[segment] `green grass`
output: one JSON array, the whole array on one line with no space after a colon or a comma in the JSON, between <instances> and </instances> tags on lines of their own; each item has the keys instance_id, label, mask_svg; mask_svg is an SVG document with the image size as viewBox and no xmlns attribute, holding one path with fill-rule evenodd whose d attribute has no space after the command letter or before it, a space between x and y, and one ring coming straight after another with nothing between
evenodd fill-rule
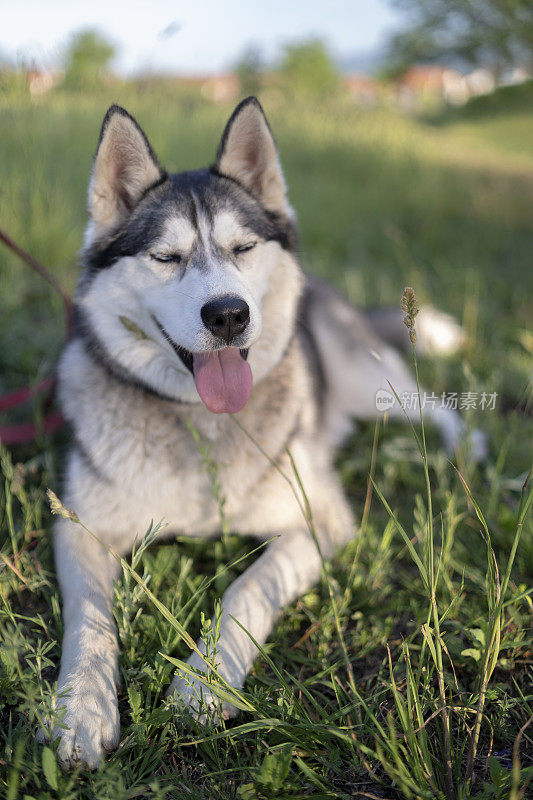
<instances>
[{"instance_id":1,"label":"green grass","mask_svg":"<svg viewBox=\"0 0 533 800\"><path fill-rule=\"evenodd\" d=\"M0 788L6 798L253 798L450 797L450 782L456 798L517 798L533 776L532 727L522 729L532 714L530 617L532 611L533 541L530 517L525 520L506 588L506 573L517 531L522 486L530 466L532 433L530 387L533 338L527 331L532 293L533 114L531 106L449 116L445 124L406 118L391 109L359 110L336 98L318 108L292 107L266 94L264 102L278 140L293 203L299 215L303 265L333 281L359 305L396 304L406 283L415 287L418 299L454 313L464 323L469 340L462 355L419 363L422 382L433 391L498 391L497 410L469 412L467 422L488 432L491 453L483 466L459 465L469 490L439 449L438 437L427 429L428 473L409 427L363 425L338 456L338 468L358 518L363 513L371 462L376 488L360 535L326 567L321 583L283 613L241 694L253 710L208 731L170 713L163 701L173 668L167 657L183 660L189 652L182 629L195 639L224 589L247 566L256 543L226 533L218 542L187 541L141 548L117 586L115 610L121 644L121 744L96 773L62 774L52 752L35 744L32 731L57 672L62 629L59 594L53 568L46 487L60 491L65 433L2 454L3 485L0 496ZM76 254L82 242L87 177L101 119L109 102L119 101L140 119L163 163L172 170L199 166L211 161L229 109L156 87L149 93L119 85L106 96L77 97L60 92L32 101L21 95L0 98L0 226L73 289L77 275ZM52 369L63 339L62 302L6 249L0 250L0 393L27 384ZM43 413L37 402L2 419L3 423ZM132 567L167 610L162 614L132 574ZM469 755L478 727L479 739L472 777L468 777ZM446 736L452 767L445 768Z\"/></svg>"},{"instance_id":2,"label":"green grass","mask_svg":"<svg viewBox=\"0 0 533 800\"><path fill-rule=\"evenodd\" d=\"M533 112L533 80L522 84L498 88L493 93L473 98L465 105L439 113L432 121L439 126L451 126L456 134L461 133L468 137L471 143L480 142L491 145L504 152L531 156L531 116Z\"/></svg>"}]
</instances>

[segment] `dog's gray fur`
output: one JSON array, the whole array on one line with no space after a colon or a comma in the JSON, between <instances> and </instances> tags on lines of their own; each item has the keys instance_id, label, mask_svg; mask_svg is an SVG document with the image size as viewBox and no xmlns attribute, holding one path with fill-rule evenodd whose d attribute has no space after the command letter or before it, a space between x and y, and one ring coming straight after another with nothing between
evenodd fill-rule
<instances>
[{"instance_id":1,"label":"dog's gray fur","mask_svg":"<svg viewBox=\"0 0 533 800\"><path fill-rule=\"evenodd\" d=\"M73 432L63 498L89 529L118 554L126 554L153 518L168 522L164 535L216 536L221 518L192 430L199 432L218 467L218 479L232 531L274 541L224 595L219 648L220 673L231 686L241 688L257 652L250 638L231 619L235 617L257 642L264 643L280 610L318 580L321 562L300 508L286 481L257 447L257 443L286 475L292 476L287 447L293 456L310 502L321 549L327 558L354 535L354 520L331 464L334 447L348 431L352 418L376 418L375 393L390 381L398 392L417 390L414 381L395 349L385 341L401 342L402 319L396 314L368 318L351 307L337 292L315 279L305 279L298 264L296 231L273 138L259 103L252 97L240 104L227 125L213 169L168 176L161 168L137 123L119 107L111 107L105 119L93 169L89 195L90 220L83 256L84 268L76 298L77 328L59 363L59 399ZM52 728L52 735L61 737L58 754L65 765L80 761L95 768L103 752L116 747L120 736L117 703L117 640L111 609L117 563L101 545L75 523L61 518L55 528L56 565L63 597L65 630L58 694L67 729ZM223 352L224 344L205 328L200 313L205 302L229 294L245 298L251 312L248 326L230 344L247 352L254 383L249 399L234 421L228 413L214 414L202 403L185 360L193 353ZM171 687L174 698L200 713L216 703L211 695L200 708L198 683L177 677ZM432 420L441 427L449 450L456 445L462 424L454 411L434 411ZM438 317L454 338L459 330L450 318ZM189 663L200 671L206 667L195 653ZM228 717L235 710L225 702L221 710ZM395 405L388 413L400 416Z\"/></svg>"}]
</instances>

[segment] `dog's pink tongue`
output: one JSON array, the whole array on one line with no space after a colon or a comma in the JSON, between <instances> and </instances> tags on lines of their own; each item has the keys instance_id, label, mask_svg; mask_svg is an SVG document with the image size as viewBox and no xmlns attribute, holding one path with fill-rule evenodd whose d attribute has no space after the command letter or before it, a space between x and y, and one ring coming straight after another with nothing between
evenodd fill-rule
<instances>
[{"instance_id":1,"label":"dog's pink tongue","mask_svg":"<svg viewBox=\"0 0 533 800\"><path fill-rule=\"evenodd\" d=\"M252 387L252 373L249 365L240 354L239 348L227 347L219 351L193 354L193 370L197 390L206 407L213 413L235 413L241 410L249 399Z\"/></svg>"}]
</instances>

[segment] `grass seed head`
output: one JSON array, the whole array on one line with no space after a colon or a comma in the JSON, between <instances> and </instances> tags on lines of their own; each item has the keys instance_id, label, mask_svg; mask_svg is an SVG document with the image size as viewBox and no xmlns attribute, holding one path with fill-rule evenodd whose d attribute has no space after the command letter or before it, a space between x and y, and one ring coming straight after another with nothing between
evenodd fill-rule
<instances>
[{"instance_id":1,"label":"grass seed head","mask_svg":"<svg viewBox=\"0 0 533 800\"><path fill-rule=\"evenodd\" d=\"M411 343L415 346L417 340L415 328L415 319L419 312L419 307L418 307L414 290L410 287L405 287L401 300L401 308L405 315L404 318L404 322L409 330L409 335Z\"/></svg>"},{"instance_id":2,"label":"grass seed head","mask_svg":"<svg viewBox=\"0 0 533 800\"><path fill-rule=\"evenodd\" d=\"M153 341L134 321L125 316L120 316L119 319L124 328L130 332L133 333L136 338L140 340Z\"/></svg>"},{"instance_id":3,"label":"grass seed head","mask_svg":"<svg viewBox=\"0 0 533 800\"><path fill-rule=\"evenodd\" d=\"M79 522L78 515L73 510L69 509L65 506L51 489L47 489L47 494L49 501L52 514L58 515L66 519L70 519L74 522Z\"/></svg>"}]
</instances>

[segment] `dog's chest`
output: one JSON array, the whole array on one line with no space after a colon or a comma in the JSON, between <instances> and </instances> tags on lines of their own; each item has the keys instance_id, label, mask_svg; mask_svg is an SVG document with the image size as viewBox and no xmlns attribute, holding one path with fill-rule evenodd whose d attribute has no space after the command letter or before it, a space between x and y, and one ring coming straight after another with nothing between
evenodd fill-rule
<instances>
[{"instance_id":1,"label":"dog's chest","mask_svg":"<svg viewBox=\"0 0 533 800\"><path fill-rule=\"evenodd\" d=\"M257 427L250 431L253 440L240 428L238 423L227 416L216 420L216 436L210 439L207 434L211 426L201 426L194 412L184 419L167 412L143 419L138 415L123 426L119 436L116 425L110 425L105 444L106 449L105 468L109 481L105 488L106 495L113 498L113 507L117 509L117 526L138 531L147 528L151 520L165 520L169 532L194 536L214 535L220 530L222 518L243 520L245 528L252 495L259 493L262 482L274 468L258 447L275 457L280 455L290 433L286 419L278 420L278 427L268 432Z\"/></svg>"},{"instance_id":2,"label":"dog's chest","mask_svg":"<svg viewBox=\"0 0 533 800\"><path fill-rule=\"evenodd\" d=\"M235 417L212 414L199 404L189 405L163 401L153 396L116 382L87 362L83 374L68 371L63 386L62 405L75 430L75 439L81 446L93 468L89 478L99 498L105 493L108 516L111 508L116 509L118 526L126 513L128 526L137 530L146 526L150 519L165 519L173 531L202 536L220 530L221 506L227 516L242 516L242 512L268 472L274 469L265 454L274 459L282 453L300 420L306 384L295 380L294 356L288 355L270 377L255 386L246 408ZM78 488L80 495L87 495L88 467Z\"/></svg>"}]
</instances>

